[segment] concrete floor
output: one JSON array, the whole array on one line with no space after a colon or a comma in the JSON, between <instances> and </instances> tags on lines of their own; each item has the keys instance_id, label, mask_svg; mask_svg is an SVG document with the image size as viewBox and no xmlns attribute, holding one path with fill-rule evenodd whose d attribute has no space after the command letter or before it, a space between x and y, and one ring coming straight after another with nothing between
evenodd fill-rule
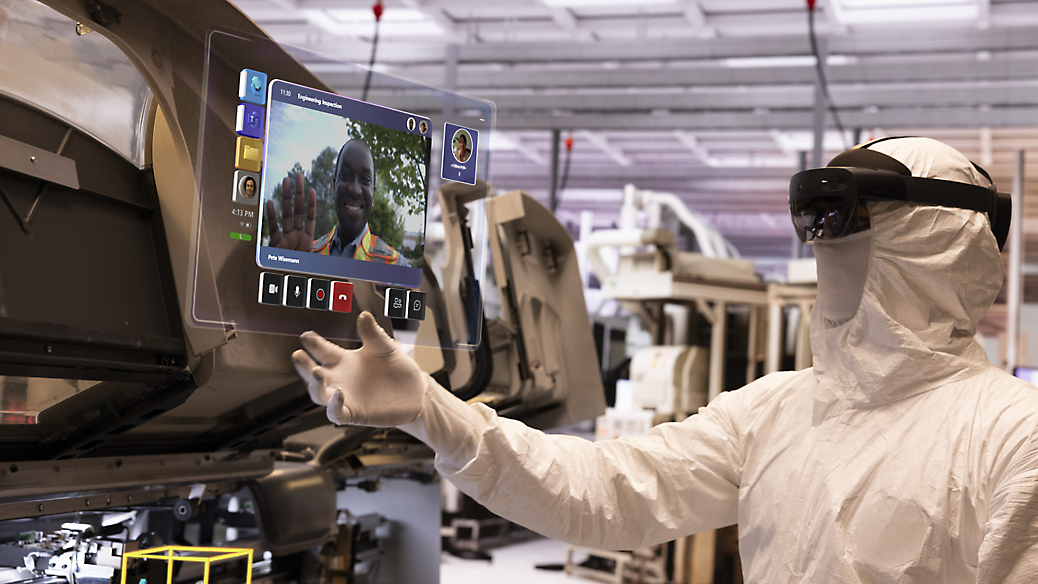
<instances>
[{"instance_id":1,"label":"concrete floor","mask_svg":"<svg viewBox=\"0 0 1038 584\"><path fill-rule=\"evenodd\" d=\"M538 584L578 584L589 581L579 578L566 576L562 571L536 570L535 565L546 564L563 564L565 560L566 544L545 537L492 550L492 561L470 560L461 559L446 553L441 554L440 580L441 584L530 584L534 582ZM577 556L577 562L583 561L587 556Z\"/></svg>"}]
</instances>

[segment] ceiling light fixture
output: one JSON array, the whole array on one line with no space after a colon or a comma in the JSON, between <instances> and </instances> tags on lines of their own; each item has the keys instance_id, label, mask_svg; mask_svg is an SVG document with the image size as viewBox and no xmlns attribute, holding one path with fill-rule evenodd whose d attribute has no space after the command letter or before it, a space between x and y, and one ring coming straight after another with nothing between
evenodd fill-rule
<instances>
[{"instance_id":1,"label":"ceiling light fixture","mask_svg":"<svg viewBox=\"0 0 1038 584\"><path fill-rule=\"evenodd\" d=\"M582 7L625 6L636 7L650 5L672 5L677 4L677 0L540 0L544 5L550 7L556 7L577 8Z\"/></svg>"},{"instance_id":2,"label":"ceiling light fixture","mask_svg":"<svg viewBox=\"0 0 1038 584\"><path fill-rule=\"evenodd\" d=\"M980 4L989 0L830 0L828 3L835 21L844 25L860 25L877 24L892 25L925 22L968 22L978 20L981 14Z\"/></svg>"}]
</instances>

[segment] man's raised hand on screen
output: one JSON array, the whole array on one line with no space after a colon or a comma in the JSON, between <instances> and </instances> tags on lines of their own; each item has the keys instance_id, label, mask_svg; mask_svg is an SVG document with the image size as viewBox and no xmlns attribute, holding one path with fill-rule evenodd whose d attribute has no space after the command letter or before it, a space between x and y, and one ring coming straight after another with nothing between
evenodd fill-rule
<instances>
[{"instance_id":1,"label":"man's raised hand on screen","mask_svg":"<svg viewBox=\"0 0 1038 584\"><path fill-rule=\"evenodd\" d=\"M315 189L311 188L308 197L304 197L304 181L302 173L296 173L294 181L287 177L282 181L282 221L283 229L279 231L275 218L273 201L266 201L266 213L270 230L269 245L279 248L310 252L313 247L317 201Z\"/></svg>"}]
</instances>

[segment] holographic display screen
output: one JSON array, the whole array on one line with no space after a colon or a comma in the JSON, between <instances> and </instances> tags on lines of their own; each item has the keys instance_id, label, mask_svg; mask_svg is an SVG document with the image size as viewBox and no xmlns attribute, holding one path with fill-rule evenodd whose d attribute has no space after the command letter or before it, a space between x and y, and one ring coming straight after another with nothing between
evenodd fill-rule
<instances>
[{"instance_id":1,"label":"holographic display screen","mask_svg":"<svg viewBox=\"0 0 1038 584\"><path fill-rule=\"evenodd\" d=\"M328 277L371 281L399 286L418 287L422 279L431 139L428 118L275 79L268 86L268 101L261 184L260 231L255 252L258 267Z\"/></svg>"}]
</instances>

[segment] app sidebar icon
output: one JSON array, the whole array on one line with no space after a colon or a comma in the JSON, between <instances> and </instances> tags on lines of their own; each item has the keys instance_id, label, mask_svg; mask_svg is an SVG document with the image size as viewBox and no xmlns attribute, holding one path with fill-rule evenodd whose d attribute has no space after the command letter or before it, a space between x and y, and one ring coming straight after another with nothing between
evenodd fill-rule
<instances>
[{"instance_id":1,"label":"app sidebar icon","mask_svg":"<svg viewBox=\"0 0 1038 584\"><path fill-rule=\"evenodd\" d=\"M307 308L317 310L328 310L329 306L329 294L331 282L327 280L315 278L309 278Z\"/></svg>"},{"instance_id":2,"label":"app sidebar icon","mask_svg":"<svg viewBox=\"0 0 1038 584\"><path fill-rule=\"evenodd\" d=\"M283 297L284 275L272 273L262 273L260 281L259 300L260 303L272 305L281 305L283 301Z\"/></svg>"},{"instance_id":3,"label":"app sidebar icon","mask_svg":"<svg viewBox=\"0 0 1038 584\"><path fill-rule=\"evenodd\" d=\"M385 304L385 316L392 318L406 318L407 310L407 290L392 288L386 289Z\"/></svg>"},{"instance_id":4,"label":"app sidebar icon","mask_svg":"<svg viewBox=\"0 0 1038 584\"><path fill-rule=\"evenodd\" d=\"M349 313L352 309L353 285L349 282L336 281L332 283L331 311Z\"/></svg>"},{"instance_id":5,"label":"app sidebar icon","mask_svg":"<svg viewBox=\"0 0 1038 584\"><path fill-rule=\"evenodd\" d=\"M233 202L245 205L257 205L258 201L260 174L251 172L238 170L234 174L234 189L232 195Z\"/></svg>"},{"instance_id":6,"label":"app sidebar icon","mask_svg":"<svg viewBox=\"0 0 1038 584\"><path fill-rule=\"evenodd\" d=\"M262 167L262 141L244 136L239 136L236 143L235 166L238 169L253 172L259 172Z\"/></svg>"},{"instance_id":7,"label":"app sidebar icon","mask_svg":"<svg viewBox=\"0 0 1038 584\"><path fill-rule=\"evenodd\" d=\"M412 291L408 291L407 296L407 314L406 318L412 320L424 320L425 312L425 305L426 295L424 292Z\"/></svg>"},{"instance_id":8,"label":"app sidebar icon","mask_svg":"<svg viewBox=\"0 0 1038 584\"><path fill-rule=\"evenodd\" d=\"M259 106L247 103L242 103L238 105L236 115L236 130L237 134L252 138L259 139L263 138L264 108Z\"/></svg>"},{"instance_id":9,"label":"app sidebar icon","mask_svg":"<svg viewBox=\"0 0 1038 584\"><path fill-rule=\"evenodd\" d=\"M284 306L302 308L306 307L308 279L300 276L288 276L287 279L284 300Z\"/></svg>"},{"instance_id":10,"label":"app sidebar icon","mask_svg":"<svg viewBox=\"0 0 1038 584\"><path fill-rule=\"evenodd\" d=\"M267 74L249 69L243 69L240 74L239 83L239 90L238 97L242 101L261 106L265 104L267 80Z\"/></svg>"}]
</instances>

